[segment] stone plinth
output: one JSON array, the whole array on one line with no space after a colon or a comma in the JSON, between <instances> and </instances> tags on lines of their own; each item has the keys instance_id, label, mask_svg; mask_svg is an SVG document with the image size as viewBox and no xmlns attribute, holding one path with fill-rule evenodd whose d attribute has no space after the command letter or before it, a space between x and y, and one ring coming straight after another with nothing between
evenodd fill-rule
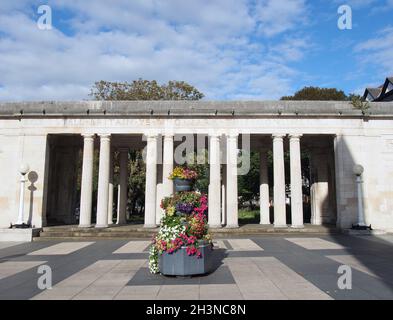
<instances>
[{"instance_id":1,"label":"stone plinth","mask_svg":"<svg viewBox=\"0 0 393 320\"><path fill-rule=\"evenodd\" d=\"M33 239L33 237L38 235L41 230L40 228L29 228L25 229L0 229L0 242L7 242L5 241L14 242L31 242Z\"/></svg>"}]
</instances>

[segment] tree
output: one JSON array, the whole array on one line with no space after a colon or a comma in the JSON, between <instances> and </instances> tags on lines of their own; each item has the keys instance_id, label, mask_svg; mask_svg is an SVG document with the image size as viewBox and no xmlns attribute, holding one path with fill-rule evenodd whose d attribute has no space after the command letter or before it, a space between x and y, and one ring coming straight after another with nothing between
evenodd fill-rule
<instances>
[{"instance_id":1,"label":"tree","mask_svg":"<svg viewBox=\"0 0 393 320\"><path fill-rule=\"evenodd\" d=\"M159 85L155 80L150 81L148 80L139 79L131 82L119 82L101 81L97 82L92 86L90 96L97 100L201 100L205 95L191 85L183 81L170 81L166 84Z\"/></svg>"},{"instance_id":2,"label":"tree","mask_svg":"<svg viewBox=\"0 0 393 320\"><path fill-rule=\"evenodd\" d=\"M259 170L260 162L259 153L257 152L251 151L249 155L250 159L250 169L248 173L244 175L240 175L238 178L238 193L240 197L240 207L247 207L254 211L254 201L258 198L260 183L259 176L260 178Z\"/></svg>"},{"instance_id":3,"label":"tree","mask_svg":"<svg viewBox=\"0 0 393 320\"><path fill-rule=\"evenodd\" d=\"M348 101L349 97L341 90L334 88L325 88L315 87L309 86L311 87L305 87L297 92L292 96L285 96L280 99L283 100L304 100L325 101Z\"/></svg>"}]
</instances>

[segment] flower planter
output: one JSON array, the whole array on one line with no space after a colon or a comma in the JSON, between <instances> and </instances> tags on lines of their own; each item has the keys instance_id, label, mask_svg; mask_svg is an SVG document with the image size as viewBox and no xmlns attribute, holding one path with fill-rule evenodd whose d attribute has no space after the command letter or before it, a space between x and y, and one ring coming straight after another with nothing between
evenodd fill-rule
<instances>
[{"instance_id":1,"label":"flower planter","mask_svg":"<svg viewBox=\"0 0 393 320\"><path fill-rule=\"evenodd\" d=\"M194 180L188 179L183 179L175 178L174 180L175 190L176 192L180 192L189 191L192 189L193 181Z\"/></svg>"},{"instance_id":2,"label":"flower planter","mask_svg":"<svg viewBox=\"0 0 393 320\"><path fill-rule=\"evenodd\" d=\"M202 255L199 259L196 255L189 256L186 251L187 247L183 247L172 254L164 253L159 257L159 267L160 271L163 275L174 276L185 276L202 275L211 272L213 268L213 261L212 257L213 251L211 244L205 244L198 247Z\"/></svg>"}]
</instances>

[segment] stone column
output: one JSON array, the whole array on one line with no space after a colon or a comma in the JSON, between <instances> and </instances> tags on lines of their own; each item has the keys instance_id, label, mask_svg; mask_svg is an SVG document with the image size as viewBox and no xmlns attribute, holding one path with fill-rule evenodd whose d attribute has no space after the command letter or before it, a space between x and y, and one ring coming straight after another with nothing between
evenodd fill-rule
<instances>
[{"instance_id":1,"label":"stone column","mask_svg":"<svg viewBox=\"0 0 393 320\"><path fill-rule=\"evenodd\" d=\"M269 210L270 204L269 192L268 169L268 153L266 149L262 149L260 152L260 224L266 224L264 225L270 224L270 208Z\"/></svg>"},{"instance_id":2,"label":"stone column","mask_svg":"<svg viewBox=\"0 0 393 320\"><path fill-rule=\"evenodd\" d=\"M161 220L165 213L163 209L160 208L161 201L164 197L168 197L172 195L174 191L174 187L173 182L169 177L172 172L174 168L174 134L165 134L163 137L163 163L158 166L158 181L162 182L157 184L157 193L156 216L156 223L159 224Z\"/></svg>"},{"instance_id":3,"label":"stone column","mask_svg":"<svg viewBox=\"0 0 393 320\"><path fill-rule=\"evenodd\" d=\"M100 147L99 168L98 185L97 208L97 215L96 228L103 228L108 227L108 207L109 187L110 165L110 134L104 134L100 136Z\"/></svg>"},{"instance_id":4,"label":"stone column","mask_svg":"<svg viewBox=\"0 0 393 320\"><path fill-rule=\"evenodd\" d=\"M146 161L146 165L145 204L145 219L144 228L156 228L156 202L157 174L157 135L147 135Z\"/></svg>"},{"instance_id":5,"label":"stone column","mask_svg":"<svg viewBox=\"0 0 393 320\"><path fill-rule=\"evenodd\" d=\"M220 139L218 135L214 134L210 136L209 154L210 172L209 177L210 181L209 186L208 202L209 206L208 218L209 222L209 227L214 228L221 228L221 216L220 199L221 185L220 162Z\"/></svg>"},{"instance_id":6,"label":"stone column","mask_svg":"<svg viewBox=\"0 0 393 320\"><path fill-rule=\"evenodd\" d=\"M156 197L156 224L159 225L161 221L161 217L163 216L164 212L161 208L160 204L163 197L163 164L159 163L158 164L159 160L157 163L157 178Z\"/></svg>"},{"instance_id":7,"label":"stone column","mask_svg":"<svg viewBox=\"0 0 393 320\"><path fill-rule=\"evenodd\" d=\"M92 198L93 186L93 169L94 147L94 134L83 135L84 140L83 153L82 175L81 184L81 191L80 210L79 227L91 227Z\"/></svg>"},{"instance_id":8,"label":"stone column","mask_svg":"<svg viewBox=\"0 0 393 320\"><path fill-rule=\"evenodd\" d=\"M173 194L174 190L173 181L169 177L172 172L174 168L174 134L165 134L164 138L163 147L163 187L162 191L163 197L170 196Z\"/></svg>"},{"instance_id":9,"label":"stone column","mask_svg":"<svg viewBox=\"0 0 393 320\"><path fill-rule=\"evenodd\" d=\"M273 134L273 149L274 189L274 227L280 228L281 227L287 227L286 220L286 204L285 200L286 196L285 191L285 175L284 154L283 137L286 135L282 134Z\"/></svg>"},{"instance_id":10,"label":"stone column","mask_svg":"<svg viewBox=\"0 0 393 320\"><path fill-rule=\"evenodd\" d=\"M238 148L237 150L238 142L238 134L231 134L227 136L227 177L226 175L227 183L227 209L226 207L227 215L227 228L238 228L238 191L237 156Z\"/></svg>"},{"instance_id":11,"label":"stone column","mask_svg":"<svg viewBox=\"0 0 393 320\"><path fill-rule=\"evenodd\" d=\"M110 159L109 184L108 203L108 225L114 224L113 223L113 198L114 188L113 181L114 167L113 169L114 163L114 154L112 149L110 152Z\"/></svg>"},{"instance_id":12,"label":"stone column","mask_svg":"<svg viewBox=\"0 0 393 320\"><path fill-rule=\"evenodd\" d=\"M292 228L303 228L303 202L302 185L301 162L301 158L300 139L301 135L290 135L290 169L291 191L291 206Z\"/></svg>"},{"instance_id":13,"label":"stone column","mask_svg":"<svg viewBox=\"0 0 393 320\"><path fill-rule=\"evenodd\" d=\"M128 185L128 149L126 148L119 149L120 163L120 174L118 196L118 215L117 224L126 224L126 212L128 197L127 187Z\"/></svg>"},{"instance_id":14,"label":"stone column","mask_svg":"<svg viewBox=\"0 0 393 320\"><path fill-rule=\"evenodd\" d=\"M221 193L221 223L222 225L226 225L227 218L226 209L226 164L223 164L222 167L222 174Z\"/></svg>"}]
</instances>

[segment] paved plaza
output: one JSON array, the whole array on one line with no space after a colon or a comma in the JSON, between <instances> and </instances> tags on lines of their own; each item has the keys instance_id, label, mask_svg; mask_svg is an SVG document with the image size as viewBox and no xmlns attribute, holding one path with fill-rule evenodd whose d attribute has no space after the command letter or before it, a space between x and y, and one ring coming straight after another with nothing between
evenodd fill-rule
<instances>
[{"instance_id":1,"label":"paved plaza","mask_svg":"<svg viewBox=\"0 0 393 320\"><path fill-rule=\"evenodd\" d=\"M0 243L0 299L109 299L126 300L131 299L224 300L259 299L316 299L320 300L341 299L393 299L393 236L375 237L358 237L342 235L287 235L266 235L249 238L221 240L215 240L215 271L206 276L186 278L167 277L149 274L147 261L149 240L111 240L89 241L40 241L29 243ZM351 266L352 272L352 290L340 290L337 283L340 276L338 270L341 265ZM42 265L48 265L52 271L52 289L42 291L37 285L40 275L37 268Z\"/></svg>"}]
</instances>

